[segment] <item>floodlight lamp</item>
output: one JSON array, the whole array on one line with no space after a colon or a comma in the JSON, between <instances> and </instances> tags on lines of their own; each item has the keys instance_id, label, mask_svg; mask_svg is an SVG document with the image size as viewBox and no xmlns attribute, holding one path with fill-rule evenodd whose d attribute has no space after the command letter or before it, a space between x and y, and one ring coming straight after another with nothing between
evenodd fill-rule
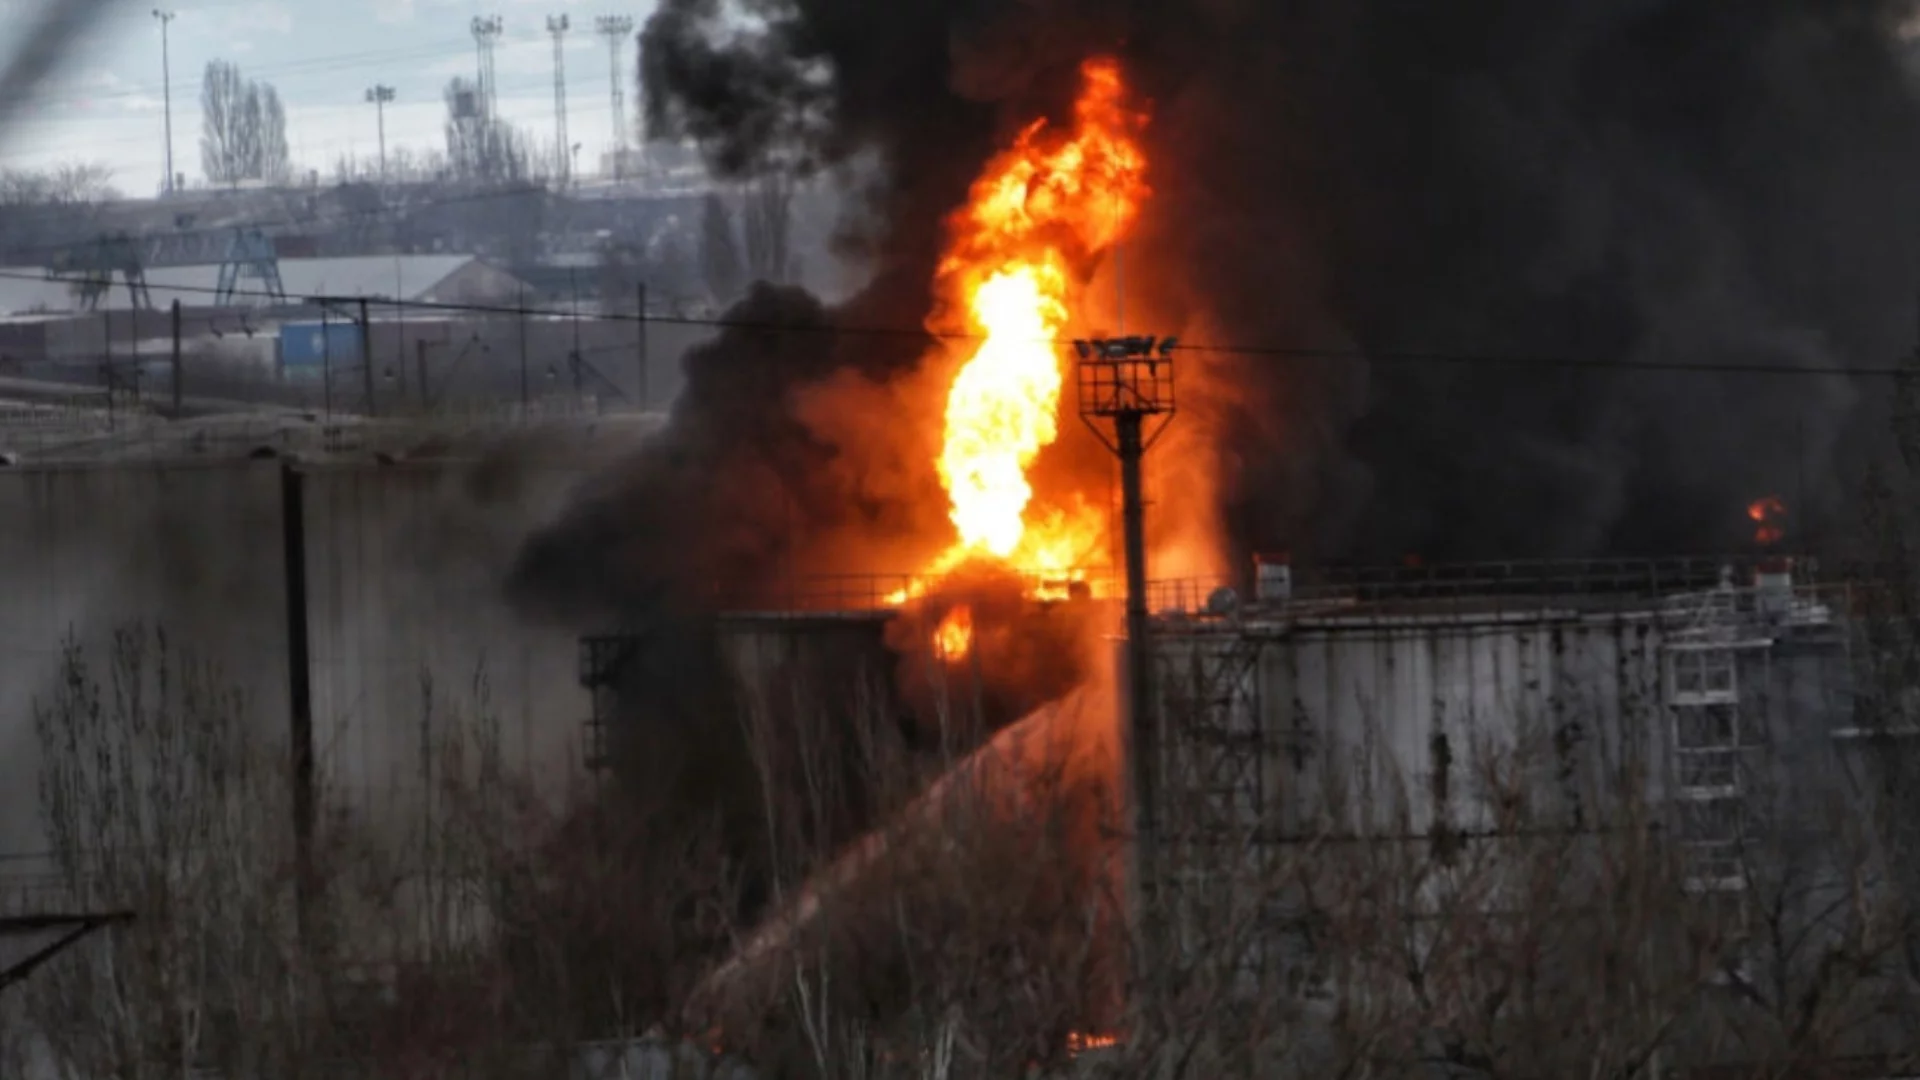
<instances>
[{"instance_id":1,"label":"floodlight lamp","mask_svg":"<svg viewBox=\"0 0 1920 1080\"><path fill-rule=\"evenodd\" d=\"M1160 355L1164 357L1171 355L1178 345L1178 337L1167 337L1161 341L1159 348Z\"/></svg>"},{"instance_id":2,"label":"floodlight lamp","mask_svg":"<svg viewBox=\"0 0 1920 1080\"><path fill-rule=\"evenodd\" d=\"M1091 349L1088 342L1083 339L1074 339L1072 344L1078 356L1082 360L1090 359Z\"/></svg>"}]
</instances>

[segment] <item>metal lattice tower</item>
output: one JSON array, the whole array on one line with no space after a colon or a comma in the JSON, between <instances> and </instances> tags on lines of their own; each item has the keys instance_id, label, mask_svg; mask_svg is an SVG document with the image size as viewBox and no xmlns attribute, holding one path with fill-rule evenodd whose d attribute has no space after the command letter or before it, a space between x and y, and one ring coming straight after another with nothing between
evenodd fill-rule
<instances>
[{"instance_id":1,"label":"metal lattice tower","mask_svg":"<svg viewBox=\"0 0 1920 1080\"><path fill-rule=\"evenodd\" d=\"M260 297L285 302L286 295L279 271L277 250L272 240L257 228L236 228L227 255L220 267L216 287L215 304L230 305L241 296L240 285L243 280L260 281Z\"/></svg>"},{"instance_id":2,"label":"metal lattice tower","mask_svg":"<svg viewBox=\"0 0 1920 1080\"><path fill-rule=\"evenodd\" d=\"M634 30L634 19L626 16L601 16L596 19L596 32L608 40L610 61L610 85L613 135L612 150L613 171L616 179L623 177L627 146L627 137L621 57L622 46Z\"/></svg>"},{"instance_id":3,"label":"metal lattice tower","mask_svg":"<svg viewBox=\"0 0 1920 1080\"><path fill-rule=\"evenodd\" d=\"M557 166L556 175L563 187L570 182L571 152L567 126L566 103L566 91L563 38L570 28L569 16L563 14L547 17L547 30L553 39L554 61L554 82Z\"/></svg>"},{"instance_id":4,"label":"metal lattice tower","mask_svg":"<svg viewBox=\"0 0 1920 1080\"><path fill-rule=\"evenodd\" d=\"M150 310L154 307L145 278L142 254L127 233L103 234L95 240L56 254L48 278L72 281L74 291L84 310L94 312L111 291L116 273L120 275L127 288L132 308Z\"/></svg>"},{"instance_id":5,"label":"metal lattice tower","mask_svg":"<svg viewBox=\"0 0 1920 1080\"><path fill-rule=\"evenodd\" d=\"M491 120L496 114L496 86L495 45L504 32L504 26L502 18L496 15L488 17L473 17L471 24L471 32L476 44L478 65L477 74L479 97L479 109L484 119Z\"/></svg>"}]
</instances>

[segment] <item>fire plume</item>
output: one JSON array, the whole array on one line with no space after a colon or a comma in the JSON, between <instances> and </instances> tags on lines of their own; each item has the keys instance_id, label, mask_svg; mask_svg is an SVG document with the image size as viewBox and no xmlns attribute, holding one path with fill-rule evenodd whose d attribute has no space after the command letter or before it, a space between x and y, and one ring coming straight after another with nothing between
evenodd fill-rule
<instances>
[{"instance_id":1,"label":"fire plume","mask_svg":"<svg viewBox=\"0 0 1920 1080\"><path fill-rule=\"evenodd\" d=\"M943 446L937 462L958 539L925 572L936 578L971 560L986 559L1052 578L1069 574L1103 546L1105 514L1087 502L1036 508L1028 473L1038 456L1058 438L1065 373L1058 341L1070 320L1075 266L1111 248L1132 226L1148 193L1145 156L1136 138L1146 119L1126 104L1126 88L1117 62L1100 59L1082 65L1082 85L1070 131L1035 120L988 166L950 225L953 237L935 278L937 291L946 302L928 324L934 332L978 341L950 384L945 410Z\"/></svg>"},{"instance_id":2,"label":"fire plume","mask_svg":"<svg viewBox=\"0 0 1920 1080\"><path fill-rule=\"evenodd\" d=\"M1781 521L1788 511L1784 503L1778 496L1766 496L1751 503L1747 511L1749 518L1756 524L1755 541L1762 546L1772 546L1784 539L1785 533Z\"/></svg>"}]
</instances>

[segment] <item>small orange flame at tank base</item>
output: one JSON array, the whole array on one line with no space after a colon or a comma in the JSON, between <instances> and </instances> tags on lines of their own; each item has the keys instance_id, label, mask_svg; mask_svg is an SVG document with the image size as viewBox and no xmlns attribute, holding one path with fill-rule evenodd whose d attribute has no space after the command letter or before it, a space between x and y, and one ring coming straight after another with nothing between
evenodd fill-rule
<instances>
[{"instance_id":1,"label":"small orange flame at tank base","mask_svg":"<svg viewBox=\"0 0 1920 1080\"><path fill-rule=\"evenodd\" d=\"M972 613L970 607L962 604L949 612L936 629L933 640L935 655L942 660L950 662L965 659L972 647L973 631Z\"/></svg>"},{"instance_id":2,"label":"small orange flame at tank base","mask_svg":"<svg viewBox=\"0 0 1920 1080\"><path fill-rule=\"evenodd\" d=\"M1089 1033L1071 1032L1068 1036L1067 1048L1070 1055L1075 1056L1088 1051L1117 1047L1120 1041L1119 1036L1113 1033Z\"/></svg>"}]
</instances>

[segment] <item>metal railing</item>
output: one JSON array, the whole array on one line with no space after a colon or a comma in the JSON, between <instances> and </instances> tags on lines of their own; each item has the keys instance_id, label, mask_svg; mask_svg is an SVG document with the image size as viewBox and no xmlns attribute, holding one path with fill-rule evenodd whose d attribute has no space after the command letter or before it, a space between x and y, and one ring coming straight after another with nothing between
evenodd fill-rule
<instances>
[{"instance_id":1,"label":"metal railing","mask_svg":"<svg viewBox=\"0 0 1920 1080\"><path fill-rule=\"evenodd\" d=\"M915 578L906 574L801 575L769 582L720 582L715 584L711 593L716 609L723 612L876 612L899 607L913 591Z\"/></svg>"}]
</instances>

